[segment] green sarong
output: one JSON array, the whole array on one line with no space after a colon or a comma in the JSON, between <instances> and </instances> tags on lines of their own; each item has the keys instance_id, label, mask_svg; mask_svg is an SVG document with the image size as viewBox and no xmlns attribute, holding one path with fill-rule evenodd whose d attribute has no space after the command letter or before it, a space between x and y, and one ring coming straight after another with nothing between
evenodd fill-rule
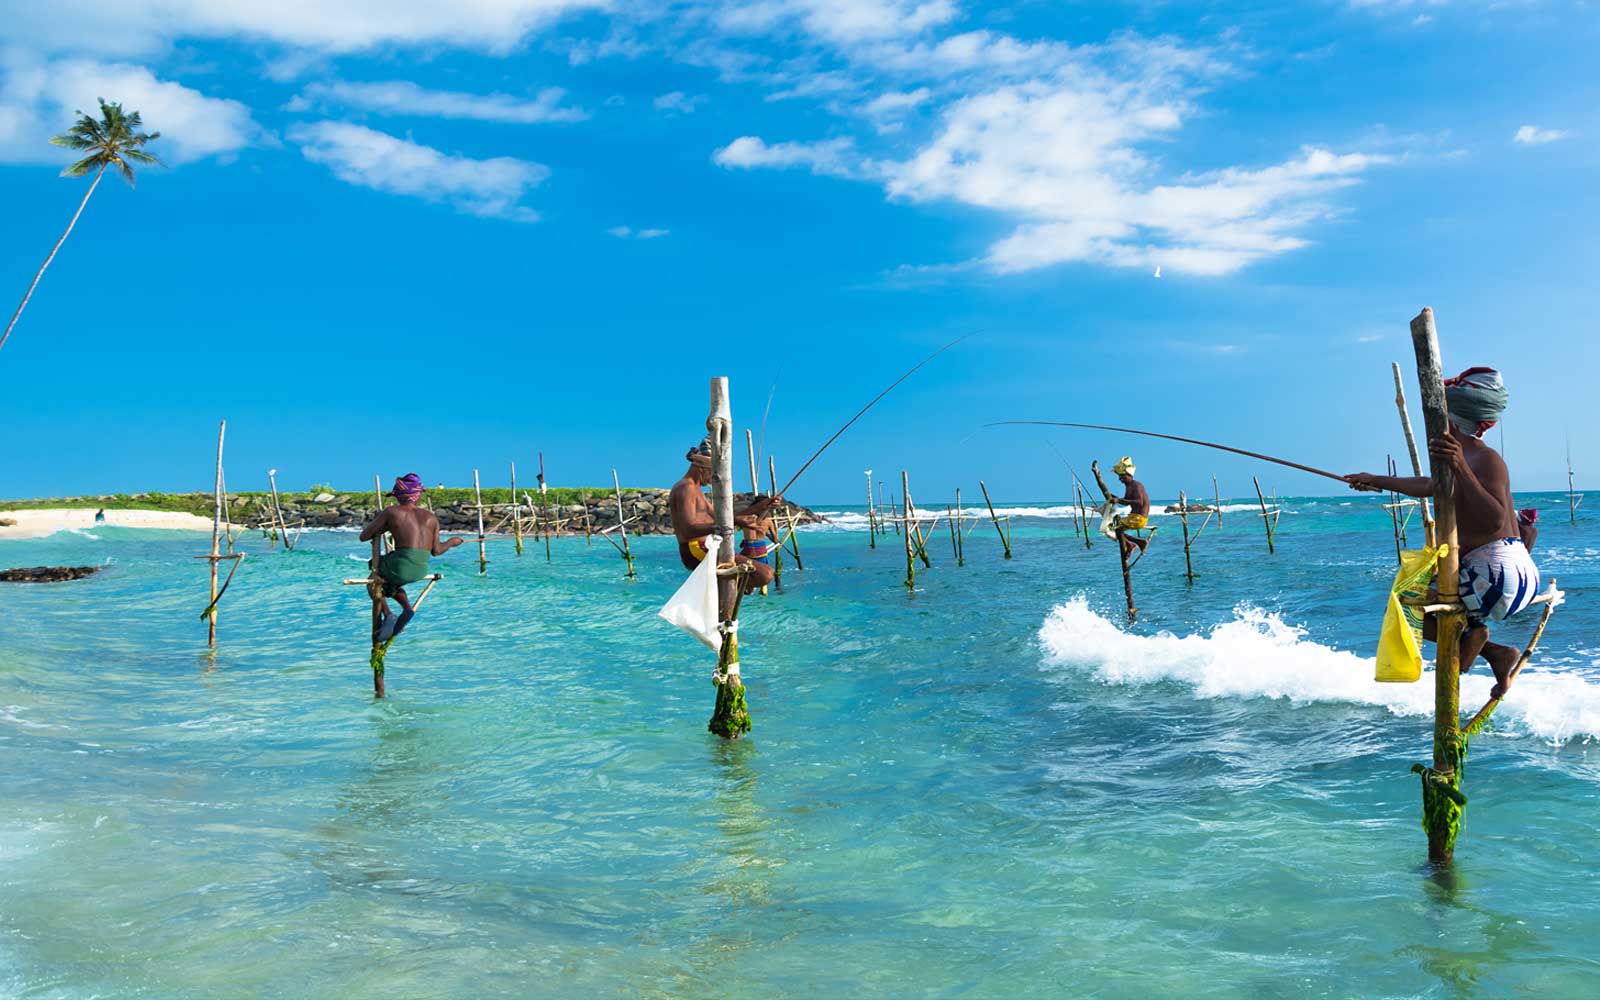
<instances>
[{"instance_id":1,"label":"green sarong","mask_svg":"<svg viewBox=\"0 0 1600 1000\"><path fill-rule=\"evenodd\" d=\"M384 592L391 597L394 590L422 579L428 572L431 553L427 549L401 548L388 553L381 557L378 567L378 573L385 583Z\"/></svg>"}]
</instances>

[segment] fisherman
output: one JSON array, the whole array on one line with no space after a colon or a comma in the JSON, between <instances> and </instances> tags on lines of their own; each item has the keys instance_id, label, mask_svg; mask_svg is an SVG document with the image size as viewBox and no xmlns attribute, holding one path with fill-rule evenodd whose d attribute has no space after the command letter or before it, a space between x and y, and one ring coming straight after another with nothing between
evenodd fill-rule
<instances>
[{"instance_id":1,"label":"fisherman","mask_svg":"<svg viewBox=\"0 0 1600 1000\"><path fill-rule=\"evenodd\" d=\"M440 523L433 513L416 505L424 490L419 476L413 472L396 479L391 494L398 503L384 509L361 533L360 540L366 542L386 532L393 534L395 548L378 559L374 568L381 580L381 620L374 636L375 642L384 642L402 632L415 613L404 587L428 576L429 556L440 556L464 542L464 538L456 537L440 542ZM397 598L402 608L400 616L393 615L387 601L389 597Z\"/></svg>"},{"instance_id":2,"label":"fisherman","mask_svg":"<svg viewBox=\"0 0 1600 1000\"><path fill-rule=\"evenodd\" d=\"M711 448L708 438L689 449L686 456L690 464L685 474L672 488L670 494L670 514L682 564L689 570L695 569L707 555L706 540L716 531L715 514L702 489L713 479ZM779 501L777 497L762 497L734 517L735 526L744 530L748 539L751 532L761 532L766 512ZM735 563L750 567L744 578L745 594L770 584L773 578L773 569L764 562L742 554L736 554Z\"/></svg>"},{"instance_id":3,"label":"fisherman","mask_svg":"<svg viewBox=\"0 0 1600 1000\"><path fill-rule=\"evenodd\" d=\"M1131 508L1127 514L1118 515L1112 522L1125 557L1136 550L1141 557L1148 544L1148 539L1140 538L1130 533L1147 527L1150 504L1148 493L1144 485L1133 477L1137 469L1131 457L1123 456L1113 467L1113 471L1126 490L1126 495L1121 498L1111 498L1113 503Z\"/></svg>"},{"instance_id":4,"label":"fisherman","mask_svg":"<svg viewBox=\"0 0 1600 1000\"><path fill-rule=\"evenodd\" d=\"M1540 574L1528 550L1532 539L1513 504L1508 468L1500 455L1481 438L1500 419L1509 399L1501 374L1490 367L1473 367L1444 382L1450 425L1446 433L1428 442L1431 461L1449 463L1454 473L1454 496L1460 552L1459 587L1469 626L1460 639L1460 671L1465 674L1481 653L1490 665L1496 680L1490 697L1500 699L1509 687L1511 672L1520 657L1519 649L1489 641L1489 623L1501 621L1529 607L1540 591ZM1345 478L1356 491L1393 491L1420 498L1432 496L1432 479L1356 473ZM1430 614L1423 635L1430 640L1436 639L1437 623Z\"/></svg>"},{"instance_id":5,"label":"fisherman","mask_svg":"<svg viewBox=\"0 0 1600 1000\"><path fill-rule=\"evenodd\" d=\"M102 507L94 514L94 524L103 524L106 520L105 511Z\"/></svg>"},{"instance_id":6,"label":"fisherman","mask_svg":"<svg viewBox=\"0 0 1600 1000\"><path fill-rule=\"evenodd\" d=\"M776 529L772 518L766 514L755 514L753 522L741 526L742 536L738 553L752 562L771 567L771 550L777 537Z\"/></svg>"}]
</instances>

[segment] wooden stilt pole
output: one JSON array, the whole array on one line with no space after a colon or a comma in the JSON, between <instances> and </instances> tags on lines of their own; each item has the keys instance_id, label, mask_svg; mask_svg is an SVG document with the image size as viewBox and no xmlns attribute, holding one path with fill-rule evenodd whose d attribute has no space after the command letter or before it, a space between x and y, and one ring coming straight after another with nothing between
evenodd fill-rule
<instances>
[{"instance_id":1,"label":"wooden stilt pole","mask_svg":"<svg viewBox=\"0 0 1600 1000\"><path fill-rule=\"evenodd\" d=\"M383 617L384 601L382 591L382 581L377 568L382 556L383 543L381 534L371 540L372 570L368 585L368 592L371 599L371 651L369 662L373 676L374 697L380 699L385 698L385 647L378 639L378 633Z\"/></svg>"},{"instance_id":2,"label":"wooden stilt pole","mask_svg":"<svg viewBox=\"0 0 1600 1000\"><path fill-rule=\"evenodd\" d=\"M217 604L218 593L220 553L220 530L225 499L223 481L223 453L226 422L222 420L219 426L215 473L213 533L209 563L210 597L210 611L208 617L208 648L215 649L216 644Z\"/></svg>"},{"instance_id":3,"label":"wooden stilt pole","mask_svg":"<svg viewBox=\"0 0 1600 1000\"><path fill-rule=\"evenodd\" d=\"M1013 558L1010 541L1005 531L1001 526L999 520L994 511L991 498L987 491L986 486L980 479L980 488L984 496L990 515L1004 546L1004 558L1008 560Z\"/></svg>"},{"instance_id":4,"label":"wooden stilt pole","mask_svg":"<svg viewBox=\"0 0 1600 1000\"><path fill-rule=\"evenodd\" d=\"M523 541L522 522L520 512L522 498L518 495L515 463L513 460L510 464L511 495L513 510L512 520L515 539L515 554L520 557L523 553Z\"/></svg>"},{"instance_id":5,"label":"wooden stilt pole","mask_svg":"<svg viewBox=\"0 0 1600 1000\"><path fill-rule=\"evenodd\" d=\"M281 532L286 550L292 550L295 546L288 533L288 528L281 512L281 506L275 480L275 468L269 471L269 482L274 514L277 525L277 530Z\"/></svg>"},{"instance_id":6,"label":"wooden stilt pole","mask_svg":"<svg viewBox=\"0 0 1600 1000\"><path fill-rule=\"evenodd\" d=\"M1219 531L1222 530L1222 505L1220 497L1220 488L1217 482L1217 477L1213 475L1214 492L1216 512L1216 521Z\"/></svg>"},{"instance_id":7,"label":"wooden stilt pole","mask_svg":"<svg viewBox=\"0 0 1600 1000\"><path fill-rule=\"evenodd\" d=\"M1083 523L1083 538L1086 549L1092 549L1092 533L1089 526L1089 516L1084 489L1081 484L1075 484L1075 492L1080 513Z\"/></svg>"},{"instance_id":8,"label":"wooden stilt pole","mask_svg":"<svg viewBox=\"0 0 1600 1000\"><path fill-rule=\"evenodd\" d=\"M956 555L958 568L964 566L964 544L965 536L963 530L963 524L964 520L960 488L958 486L955 491L956 505L956 514L955 535L957 543Z\"/></svg>"},{"instance_id":9,"label":"wooden stilt pole","mask_svg":"<svg viewBox=\"0 0 1600 1000\"><path fill-rule=\"evenodd\" d=\"M1454 489L1454 471L1450 465L1429 460L1437 520L1437 541L1446 547L1438 565L1437 589L1440 603L1456 606L1436 614L1437 631L1435 685L1435 714L1432 767L1423 769L1424 824L1428 835L1429 861L1437 865L1450 864L1465 797L1459 792L1466 749L1460 729L1459 684L1460 639L1465 627L1465 612L1459 603L1459 554ZM1411 323L1425 428L1430 440L1448 433L1449 426L1436 327L1431 309L1425 308Z\"/></svg>"},{"instance_id":10,"label":"wooden stilt pole","mask_svg":"<svg viewBox=\"0 0 1600 1000\"><path fill-rule=\"evenodd\" d=\"M473 469L473 475L476 509L477 509L478 545L480 568L480 574L486 573L487 560L482 501L478 469Z\"/></svg>"},{"instance_id":11,"label":"wooden stilt pole","mask_svg":"<svg viewBox=\"0 0 1600 1000\"><path fill-rule=\"evenodd\" d=\"M1187 506L1186 494L1180 490L1180 501L1179 505L1186 565L1186 582L1192 585L1194 577L1191 554L1191 541L1187 518Z\"/></svg>"},{"instance_id":12,"label":"wooden stilt pole","mask_svg":"<svg viewBox=\"0 0 1600 1000\"><path fill-rule=\"evenodd\" d=\"M784 548L779 516L774 512L773 519L774 529L772 539L774 543L772 550L772 565L774 573L774 585L781 593L782 589L782 576ZM775 497L777 493L777 488L774 456L769 455L769 496Z\"/></svg>"},{"instance_id":13,"label":"wooden stilt pole","mask_svg":"<svg viewBox=\"0 0 1600 1000\"><path fill-rule=\"evenodd\" d=\"M915 580L915 559L909 522L908 520L904 526L903 537L906 561L906 574L905 585L909 591L914 590ZM908 477L906 471L902 469L902 496L907 495Z\"/></svg>"},{"instance_id":14,"label":"wooden stilt pole","mask_svg":"<svg viewBox=\"0 0 1600 1000\"><path fill-rule=\"evenodd\" d=\"M916 552L926 568L931 568L931 561L926 549L926 540L921 530L920 520L917 516L914 503L908 489L904 489L907 531L911 533L914 540Z\"/></svg>"},{"instance_id":15,"label":"wooden stilt pole","mask_svg":"<svg viewBox=\"0 0 1600 1000\"><path fill-rule=\"evenodd\" d=\"M1137 614L1131 583L1131 574L1128 559L1128 545L1124 543L1124 531L1119 528L1116 533L1116 540L1118 544L1122 578L1124 585L1128 619L1131 622L1136 620Z\"/></svg>"},{"instance_id":16,"label":"wooden stilt pole","mask_svg":"<svg viewBox=\"0 0 1600 1000\"><path fill-rule=\"evenodd\" d=\"M1397 559L1397 564L1403 562L1404 541L1402 536L1400 496L1397 492L1391 491L1390 496L1389 510L1391 514L1393 533ZM1389 476L1393 477L1397 475L1397 466L1392 454L1387 459L1387 471Z\"/></svg>"},{"instance_id":17,"label":"wooden stilt pole","mask_svg":"<svg viewBox=\"0 0 1600 1000\"><path fill-rule=\"evenodd\" d=\"M539 465L539 472L537 478L540 497L539 504L539 516L542 523L541 527L548 564L551 560L551 543L550 539L551 529L547 503L547 492L548 488L545 476L545 468L541 451L538 455Z\"/></svg>"},{"instance_id":18,"label":"wooden stilt pole","mask_svg":"<svg viewBox=\"0 0 1600 1000\"><path fill-rule=\"evenodd\" d=\"M1275 554L1273 520L1269 514L1267 505L1259 484L1257 477L1253 476L1252 480L1258 496L1269 550L1269 554Z\"/></svg>"},{"instance_id":19,"label":"wooden stilt pole","mask_svg":"<svg viewBox=\"0 0 1600 1000\"><path fill-rule=\"evenodd\" d=\"M714 681L717 689L716 705L708 726L709 731L726 739L737 739L752 729L741 677L737 633L738 611L744 588L742 578L736 575L723 576L719 572L718 583L719 616L722 623L722 639ZM725 376L711 379L710 392L711 408L707 423L712 443L713 478L711 499L720 545L717 553L706 557L716 559L718 567L734 565L736 551L734 519L733 436L728 380Z\"/></svg>"},{"instance_id":20,"label":"wooden stilt pole","mask_svg":"<svg viewBox=\"0 0 1600 1000\"><path fill-rule=\"evenodd\" d=\"M626 527L626 516L624 510L617 471L613 468L613 477L622 553L627 565L627 578L631 580L635 577L633 560Z\"/></svg>"},{"instance_id":21,"label":"wooden stilt pole","mask_svg":"<svg viewBox=\"0 0 1600 1000\"><path fill-rule=\"evenodd\" d=\"M786 503L780 510L791 552L795 561L795 569L802 572L804 568L799 545L797 527ZM775 463L774 456L769 455L769 468L772 472L774 483L775 481Z\"/></svg>"},{"instance_id":22,"label":"wooden stilt pole","mask_svg":"<svg viewBox=\"0 0 1600 1000\"><path fill-rule=\"evenodd\" d=\"M1572 464L1569 444L1567 455L1567 465L1569 509L1570 523L1575 526L1576 522L1576 508L1578 504L1578 499L1575 493L1575 485L1574 472Z\"/></svg>"},{"instance_id":23,"label":"wooden stilt pole","mask_svg":"<svg viewBox=\"0 0 1600 1000\"><path fill-rule=\"evenodd\" d=\"M867 483L869 531L869 548L875 550L876 546L877 528L876 510L873 502L872 481L872 470L865 470Z\"/></svg>"},{"instance_id":24,"label":"wooden stilt pole","mask_svg":"<svg viewBox=\"0 0 1600 1000\"><path fill-rule=\"evenodd\" d=\"M889 503L891 510L891 522L897 535L901 534L900 509L893 494L889 494Z\"/></svg>"},{"instance_id":25,"label":"wooden stilt pole","mask_svg":"<svg viewBox=\"0 0 1600 1000\"><path fill-rule=\"evenodd\" d=\"M586 542L589 547L592 547L592 533L591 520L589 512L589 493L585 490L580 493L580 501L584 509L583 520Z\"/></svg>"}]
</instances>

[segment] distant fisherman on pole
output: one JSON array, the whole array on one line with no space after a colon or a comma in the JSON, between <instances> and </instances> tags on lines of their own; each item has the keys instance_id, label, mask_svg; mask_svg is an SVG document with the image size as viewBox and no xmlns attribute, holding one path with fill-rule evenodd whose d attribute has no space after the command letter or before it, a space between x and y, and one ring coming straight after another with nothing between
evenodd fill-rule
<instances>
[{"instance_id":1,"label":"distant fisherman on pole","mask_svg":"<svg viewBox=\"0 0 1600 1000\"><path fill-rule=\"evenodd\" d=\"M1481 653L1489 663L1496 679L1491 698L1503 698L1520 650L1489 641L1489 622L1499 622L1529 607L1540 591L1540 574L1530 555L1518 511L1514 508L1507 467L1501 456L1481 438L1501 418L1509 399L1500 373L1491 368L1473 367L1444 382L1450 429L1448 434L1429 441L1429 452L1435 461L1448 462L1455 472L1455 502L1460 534L1460 597L1467 610L1467 628L1460 641L1460 669L1464 675ZM1357 491L1393 491L1420 498L1432 496L1432 479L1423 477L1397 477L1356 472L1345 479ZM1423 636L1435 639L1437 624L1430 614Z\"/></svg>"},{"instance_id":2,"label":"distant fisherman on pole","mask_svg":"<svg viewBox=\"0 0 1600 1000\"><path fill-rule=\"evenodd\" d=\"M1136 467L1131 457L1125 456L1113 465L1113 471L1126 490L1125 497L1113 499L1113 503L1130 507L1128 514L1119 515L1111 522L1126 556L1132 553L1136 547L1141 557L1149 542L1130 533L1147 527L1150 504L1148 493L1144 485L1134 478Z\"/></svg>"},{"instance_id":3,"label":"distant fisherman on pole","mask_svg":"<svg viewBox=\"0 0 1600 1000\"><path fill-rule=\"evenodd\" d=\"M713 473L710 442L708 438L689 450L685 456L690 464L684 476L672 487L669 500L672 525L678 541L681 562L689 571L694 569L707 557L706 539L716 533L715 514L702 489L712 481ZM749 593L772 583L773 569L764 562L746 555L735 555L736 563L750 565L744 577L745 592ZM779 501L779 497L761 497L734 518L736 528L760 531L764 514Z\"/></svg>"},{"instance_id":4,"label":"distant fisherman on pole","mask_svg":"<svg viewBox=\"0 0 1600 1000\"><path fill-rule=\"evenodd\" d=\"M418 474L410 473L396 479L391 492L398 504L385 508L361 533L360 540L366 543L386 532L393 534L395 549L382 556L375 568L382 581L382 598L395 597L400 603L403 611L398 617L392 614L386 600L382 600L382 620L375 633L374 643L385 642L401 632L416 614L404 587L427 576L430 556L439 556L464 542L463 538L455 537L441 543L439 521L432 512L415 506L424 489Z\"/></svg>"}]
</instances>

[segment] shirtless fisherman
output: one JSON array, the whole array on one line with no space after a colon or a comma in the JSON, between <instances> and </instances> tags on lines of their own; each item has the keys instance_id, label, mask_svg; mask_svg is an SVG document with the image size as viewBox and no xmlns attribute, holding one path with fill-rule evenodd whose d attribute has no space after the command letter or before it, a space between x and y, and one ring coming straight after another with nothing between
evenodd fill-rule
<instances>
[{"instance_id":1,"label":"shirtless fisherman","mask_svg":"<svg viewBox=\"0 0 1600 1000\"><path fill-rule=\"evenodd\" d=\"M391 493L398 503L385 509L361 532L360 541L367 542L387 531L393 535L395 548L380 558L376 569L382 581L383 598L394 597L401 603L402 613L398 616L393 615L386 600L382 600L382 619L375 636L376 641L383 642L402 632L415 613L404 586L427 577L430 556L439 556L464 542L465 538L455 537L441 542L439 521L432 512L415 506L423 491L421 480L414 472L397 478Z\"/></svg>"},{"instance_id":2,"label":"shirtless fisherman","mask_svg":"<svg viewBox=\"0 0 1600 1000\"><path fill-rule=\"evenodd\" d=\"M1447 434L1429 441L1430 459L1451 464L1455 478L1454 498L1461 555L1459 577L1460 597L1467 610L1468 627L1460 641L1460 669L1464 675L1480 654L1489 662L1496 680L1491 697L1502 698L1510 684L1510 673L1520 656L1519 649L1489 641L1489 622L1499 622L1527 608L1540 591L1540 574L1530 555L1512 498L1508 470L1501 456L1483 441L1481 436L1501 418L1509 398L1500 374L1492 368L1473 367L1444 382L1451 427ZM1356 491L1395 491L1419 498L1432 496L1432 478L1385 476L1358 472L1345 478ZM1435 639L1437 626L1434 616L1427 616L1424 638Z\"/></svg>"},{"instance_id":3,"label":"shirtless fisherman","mask_svg":"<svg viewBox=\"0 0 1600 1000\"><path fill-rule=\"evenodd\" d=\"M1136 467L1130 456L1123 456L1113 467L1113 471L1125 488L1125 497L1113 499L1113 503L1131 508L1127 514L1118 515L1111 526L1117 531L1125 556L1132 553L1136 547L1141 557L1148 544L1148 539L1139 538L1129 532L1147 528L1150 503L1148 493L1144 485L1134 478Z\"/></svg>"},{"instance_id":4,"label":"shirtless fisherman","mask_svg":"<svg viewBox=\"0 0 1600 1000\"><path fill-rule=\"evenodd\" d=\"M715 513L702 489L713 480L712 459L708 439L690 449L686 455L690 464L684 476L672 487L669 500L672 525L678 541L680 558L685 568L693 571L707 555L705 540L716 531ZM734 556L736 563L751 566L744 578L744 591L749 593L769 584L773 578L772 567L761 561L742 554ZM735 528L759 530L765 512L775 505L777 498L762 497L734 517Z\"/></svg>"}]
</instances>

